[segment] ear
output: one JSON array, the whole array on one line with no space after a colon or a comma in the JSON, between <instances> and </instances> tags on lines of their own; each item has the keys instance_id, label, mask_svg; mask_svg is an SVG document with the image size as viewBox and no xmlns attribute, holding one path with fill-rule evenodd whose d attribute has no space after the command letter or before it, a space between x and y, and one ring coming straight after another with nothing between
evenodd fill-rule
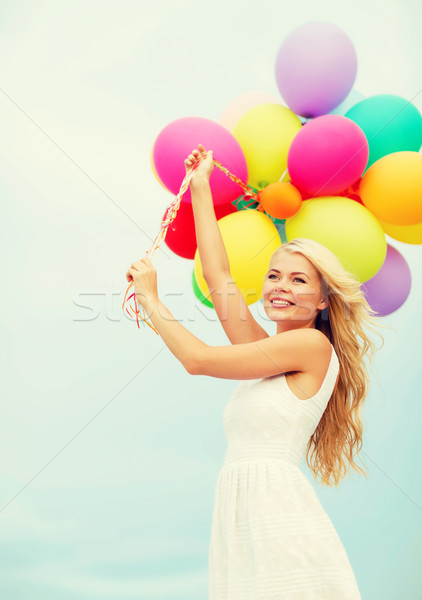
<instances>
[{"instance_id":1,"label":"ear","mask_svg":"<svg viewBox=\"0 0 422 600\"><path fill-rule=\"evenodd\" d=\"M322 299L318 305L318 308L322 311L323 309L328 308L328 301L323 300Z\"/></svg>"}]
</instances>

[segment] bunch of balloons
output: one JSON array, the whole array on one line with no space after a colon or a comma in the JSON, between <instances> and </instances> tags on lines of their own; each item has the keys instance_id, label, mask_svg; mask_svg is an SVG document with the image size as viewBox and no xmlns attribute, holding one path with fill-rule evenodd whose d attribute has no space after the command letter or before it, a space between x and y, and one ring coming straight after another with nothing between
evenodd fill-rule
<instances>
[{"instance_id":1,"label":"bunch of balloons","mask_svg":"<svg viewBox=\"0 0 422 600\"><path fill-rule=\"evenodd\" d=\"M248 304L258 301L262 294L263 277L271 256L281 243L298 237L314 239L329 248L360 281L369 304L381 317L394 312L407 300L411 284L410 270L403 256L387 242L386 235L403 243L422 244L422 126L422 115L411 102L395 95L379 95L366 98L353 87L357 71L357 55L350 38L338 27L330 23L315 21L299 26L286 37L279 48L275 63L276 84L286 106L276 98L262 92L250 92L234 99L223 112L219 123L200 117L181 118L167 125L159 134L152 149L151 166L158 180L172 195L177 194L185 173L184 158L200 143L213 150L214 158L251 188L250 196L220 170L214 168L210 182L216 216L229 259L232 276ZM195 228L190 193L188 189L182 199L177 215L169 226L164 241L175 254L193 261L192 286L197 298L206 305L212 307L196 244Z\"/></svg>"}]
</instances>

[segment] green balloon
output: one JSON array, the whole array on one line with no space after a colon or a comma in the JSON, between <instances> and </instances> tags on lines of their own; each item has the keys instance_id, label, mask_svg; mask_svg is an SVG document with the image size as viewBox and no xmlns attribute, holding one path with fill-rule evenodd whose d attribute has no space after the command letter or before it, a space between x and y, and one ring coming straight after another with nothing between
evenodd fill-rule
<instances>
[{"instance_id":1,"label":"green balloon","mask_svg":"<svg viewBox=\"0 0 422 600\"><path fill-rule=\"evenodd\" d=\"M287 238L285 229L286 219L280 220L281 219L272 218L273 221L278 231L282 244L287 243Z\"/></svg>"},{"instance_id":2,"label":"green balloon","mask_svg":"<svg viewBox=\"0 0 422 600\"><path fill-rule=\"evenodd\" d=\"M245 197L244 193L239 196L239 197L235 199L232 203L238 211L242 210L246 208L255 209L258 207L259 203L257 202L252 202L252 198L245 199ZM258 193L258 189L254 188L254 187L249 185L248 187L256 194ZM249 205L251 206L246 206Z\"/></svg>"},{"instance_id":3,"label":"green balloon","mask_svg":"<svg viewBox=\"0 0 422 600\"><path fill-rule=\"evenodd\" d=\"M369 149L369 157L365 172L372 164L384 156L398 151L413 151L418 152L422 143L422 118L418 109L409 101L401 97L393 95L377 95L363 99L346 112L345 116L355 122L363 131L368 141Z\"/></svg>"},{"instance_id":4,"label":"green balloon","mask_svg":"<svg viewBox=\"0 0 422 600\"><path fill-rule=\"evenodd\" d=\"M211 308L213 308L213 304L203 295L196 281L194 270L192 272L192 286L195 294L198 299L205 305Z\"/></svg>"}]
</instances>

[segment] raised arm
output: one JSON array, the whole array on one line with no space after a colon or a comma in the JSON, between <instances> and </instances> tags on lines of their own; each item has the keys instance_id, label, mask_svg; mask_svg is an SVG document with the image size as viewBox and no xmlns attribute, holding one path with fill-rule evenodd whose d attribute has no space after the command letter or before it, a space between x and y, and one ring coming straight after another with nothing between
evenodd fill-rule
<instances>
[{"instance_id":1,"label":"raised arm","mask_svg":"<svg viewBox=\"0 0 422 600\"><path fill-rule=\"evenodd\" d=\"M207 153L202 145L198 145L199 150L194 150L185 162L187 170L201 158L203 162L197 169L190 183L193 210L195 222L197 244L204 277L211 294L211 300L217 315L228 337L232 344L246 343L256 341L268 337L268 333L257 323L249 309L243 296L232 278L230 271L230 264L215 214L209 179L213 168L212 157L212 151Z\"/></svg>"}]
</instances>

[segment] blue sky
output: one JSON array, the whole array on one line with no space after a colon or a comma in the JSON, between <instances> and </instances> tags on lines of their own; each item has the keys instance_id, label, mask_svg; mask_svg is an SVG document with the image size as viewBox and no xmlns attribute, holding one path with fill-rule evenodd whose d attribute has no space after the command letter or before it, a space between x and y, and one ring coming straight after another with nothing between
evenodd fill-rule
<instances>
[{"instance_id":1,"label":"blue sky","mask_svg":"<svg viewBox=\"0 0 422 600\"><path fill-rule=\"evenodd\" d=\"M420 5L414 0L347 4L328 1L284 5L274 0L257 3L171 1L147 2L5 2L0 23L0 148L1 236L2 416L0 428L1 477L0 594L7 600L85 600L89 599L194 600L207 597L207 556L215 483L225 452L222 411L237 382L189 376L154 332L138 328L121 313L127 266L145 255L171 197L157 182L150 167L151 147L162 128L177 118L195 115L217 120L227 104L238 94L257 90L279 96L274 76L275 57L282 40L293 28L309 20L325 20L340 26L352 39L359 59L355 88L366 96L384 93L402 95L422 110ZM420 424L420 346L421 248L387 240L404 255L412 271L412 290L404 306L383 320L392 329L383 331L385 345L377 355L364 415L366 423L363 458L370 469L370 480L354 475L337 490L320 489L302 465L345 544L365 599L413 598L422 585L419 563L422 507ZM228 342L213 313L195 300L190 281L193 263L177 256L164 246L154 256L162 298L172 313L196 335L213 346ZM255 304L252 309L270 333L275 333Z\"/></svg>"}]
</instances>

